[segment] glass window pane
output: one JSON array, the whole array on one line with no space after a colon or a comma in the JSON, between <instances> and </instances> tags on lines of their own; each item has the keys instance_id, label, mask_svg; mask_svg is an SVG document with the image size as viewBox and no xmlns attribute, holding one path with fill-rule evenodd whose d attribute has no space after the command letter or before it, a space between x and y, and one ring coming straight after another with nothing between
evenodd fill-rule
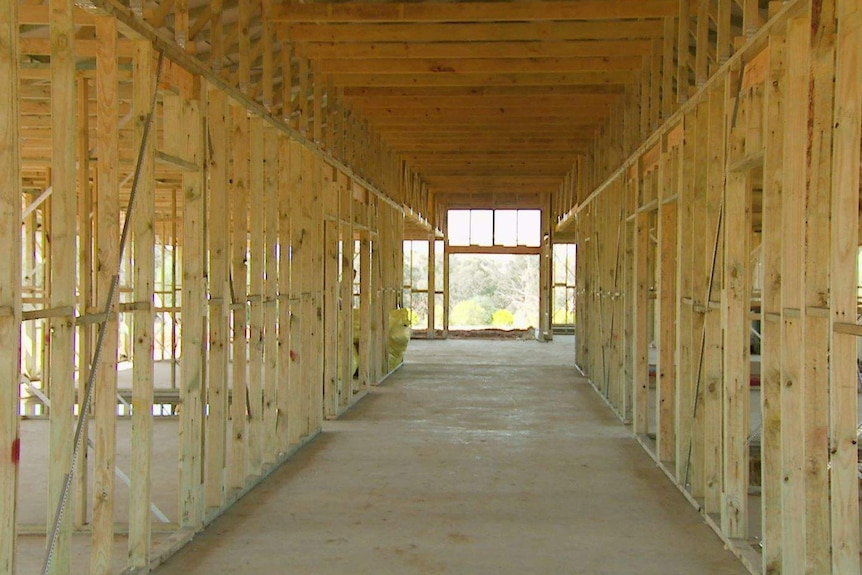
<instances>
[{"instance_id":1,"label":"glass window pane","mask_svg":"<svg viewBox=\"0 0 862 575\"><path fill-rule=\"evenodd\" d=\"M450 245L459 246L466 246L470 244L470 210L450 210L448 214L448 230Z\"/></svg>"},{"instance_id":2,"label":"glass window pane","mask_svg":"<svg viewBox=\"0 0 862 575\"><path fill-rule=\"evenodd\" d=\"M541 246L541 215L539 210L518 210L518 244L527 246L536 247Z\"/></svg>"},{"instance_id":3,"label":"glass window pane","mask_svg":"<svg viewBox=\"0 0 862 575\"><path fill-rule=\"evenodd\" d=\"M471 210L470 241L471 245L485 246L489 246L493 245L493 211L489 210Z\"/></svg>"},{"instance_id":4,"label":"glass window pane","mask_svg":"<svg viewBox=\"0 0 862 575\"><path fill-rule=\"evenodd\" d=\"M517 246L517 212L514 210L496 210L494 213L495 222L494 233L494 244L502 246Z\"/></svg>"}]
</instances>

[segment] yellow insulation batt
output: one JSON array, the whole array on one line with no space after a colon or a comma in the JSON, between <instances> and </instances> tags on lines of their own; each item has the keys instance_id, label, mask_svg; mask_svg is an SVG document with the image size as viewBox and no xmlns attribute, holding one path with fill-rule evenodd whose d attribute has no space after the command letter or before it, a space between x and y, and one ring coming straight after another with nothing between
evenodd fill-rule
<instances>
[{"instance_id":1,"label":"yellow insulation batt","mask_svg":"<svg viewBox=\"0 0 862 575\"><path fill-rule=\"evenodd\" d=\"M389 367L390 371L394 370L403 360L403 357L412 335L412 333L409 310L405 308L401 308L390 311L389 316L389 333L388 337L389 347L388 353Z\"/></svg>"},{"instance_id":2,"label":"yellow insulation batt","mask_svg":"<svg viewBox=\"0 0 862 575\"><path fill-rule=\"evenodd\" d=\"M409 309L401 308L389 311L388 325L388 363L390 371L396 368L403 360L404 353L412 336L412 332ZM353 368L354 374L358 368L359 358L358 352L360 333L360 315L358 309L353 309L353 333L354 337L353 356Z\"/></svg>"}]
</instances>

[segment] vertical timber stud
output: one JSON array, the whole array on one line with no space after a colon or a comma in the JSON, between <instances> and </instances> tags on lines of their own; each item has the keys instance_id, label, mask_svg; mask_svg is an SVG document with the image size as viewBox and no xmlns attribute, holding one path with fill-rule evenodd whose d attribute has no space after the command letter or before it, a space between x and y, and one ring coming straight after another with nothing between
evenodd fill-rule
<instances>
[{"instance_id":1,"label":"vertical timber stud","mask_svg":"<svg viewBox=\"0 0 862 575\"><path fill-rule=\"evenodd\" d=\"M16 509L19 450L19 386L21 283L21 230L19 225L8 225L20 220L21 204L19 143L18 46L19 33L17 12L18 2L2 2L0 6L0 77L5 78L0 84L0 222L0 243L11 250L5 265L0 267L0 456L9 458L9 464L0 465L0 530L4 535L0 539L0 575L12 575L15 571Z\"/></svg>"},{"instance_id":2,"label":"vertical timber stud","mask_svg":"<svg viewBox=\"0 0 862 575\"><path fill-rule=\"evenodd\" d=\"M372 313L371 308L373 299L371 292L372 287L371 276L372 272L371 239L368 226L369 222L368 213L371 211L367 192L357 184L354 184L355 188L361 191L361 211L360 250L359 256L360 260L360 308L359 312L360 316L359 352L359 370L360 388L364 391L368 389L373 368L371 364L372 349L371 334Z\"/></svg>"},{"instance_id":3,"label":"vertical timber stud","mask_svg":"<svg viewBox=\"0 0 862 575\"><path fill-rule=\"evenodd\" d=\"M208 313L206 295L205 221L206 217L204 165L204 126L199 101L185 102L180 97L165 94L165 126L174 119L183 136L182 143L176 152L182 152L185 159L198 167L197 171L183 173L182 250L182 318L181 346L184 351L181 357L180 395L183 407L180 413L179 435L180 499L180 526L196 528L202 524L204 517L203 468L204 462L203 443L206 339L204 333ZM177 116L173 117L167 115L168 104L172 99Z\"/></svg>"},{"instance_id":4,"label":"vertical timber stud","mask_svg":"<svg viewBox=\"0 0 862 575\"><path fill-rule=\"evenodd\" d=\"M71 0L50 0L51 56L51 113L52 123L51 184L53 188L50 206L50 223L52 256L50 260L50 307L72 309L76 302L76 220L77 214L76 127L75 33ZM63 495L65 476L71 467L73 447L73 420L75 349L75 325L73 315L69 312L65 317L51 318L50 323L50 392L50 456L48 485L47 526L54 521L55 504ZM50 572L54 574L69 573L69 562L71 551L71 513L64 513L57 540Z\"/></svg>"},{"instance_id":5,"label":"vertical timber stud","mask_svg":"<svg viewBox=\"0 0 862 575\"><path fill-rule=\"evenodd\" d=\"M696 108L693 179L692 221L701 223L708 232L703 233L699 227L692 227L692 316L689 333L691 353L691 383L693 390L691 409L692 418L688 475L693 496L699 498L706 496L705 465L705 387L703 373L703 355L706 317L709 303L706 299L709 289L711 261L715 236L711 213L707 206L708 169L710 156L709 139L709 102L702 100Z\"/></svg>"},{"instance_id":6,"label":"vertical timber stud","mask_svg":"<svg viewBox=\"0 0 862 575\"><path fill-rule=\"evenodd\" d=\"M279 453L287 453L290 442L290 411L294 402L293 384L295 377L293 356L291 352L292 318L292 305L289 300L292 295L290 279L293 250L291 239L291 213L292 189L296 184L292 181L296 174L292 164L292 145L288 137L276 136L278 142L279 156L277 171L278 200L277 205L277 240L274 244L278 251L278 348L277 425L278 449Z\"/></svg>"},{"instance_id":7,"label":"vertical timber stud","mask_svg":"<svg viewBox=\"0 0 862 575\"><path fill-rule=\"evenodd\" d=\"M323 347L324 361L324 386L325 414L327 418L336 418L339 412L340 396L338 365L339 360L338 323L338 229L339 195L336 169L325 163L322 167L324 171L323 186L323 203L325 210L323 219L325 259L323 263L324 282L323 317L325 324L323 335L326 343Z\"/></svg>"},{"instance_id":8,"label":"vertical timber stud","mask_svg":"<svg viewBox=\"0 0 862 575\"><path fill-rule=\"evenodd\" d=\"M228 485L231 490L240 490L245 483L246 469L246 446L247 388L246 379L248 363L247 358L248 349L246 337L247 328L248 194L248 117L244 106L231 106L230 150L229 198L231 213L231 262L229 280L230 288L225 296L230 295L232 302L232 334L231 350L232 366L230 414L230 453L228 471Z\"/></svg>"},{"instance_id":9,"label":"vertical timber stud","mask_svg":"<svg viewBox=\"0 0 862 575\"><path fill-rule=\"evenodd\" d=\"M341 359L340 372L341 403L339 407L344 407L352 403L353 397L354 353L353 314L353 268L354 245L353 218L353 202L351 185L347 175L340 171L337 175L340 206L341 268L340 302L339 355Z\"/></svg>"},{"instance_id":10,"label":"vertical timber stud","mask_svg":"<svg viewBox=\"0 0 862 575\"><path fill-rule=\"evenodd\" d=\"M313 315L313 297L315 268L313 258L316 247L313 235L313 201L312 196L315 184L314 156L307 147L301 146L299 168L302 174L300 187L296 189L297 194L295 207L298 207L299 223L297 227L297 243L295 247L296 265L292 271L292 281L298 277L299 282L297 286L300 334L296 343L292 343L292 348L298 353L300 374L299 382L297 442L308 434L311 411L311 388L321 381L314 382L314 367L317 359L313 354L314 319Z\"/></svg>"},{"instance_id":11,"label":"vertical timber stud","mask_svg":"<svg viewBox=\"0 0 862 575\"><path fill-rule=\"evenodd\" d=\"M675 473L678 484L685 487L689 472L689 454L691 439L693 395L691 326L693 313L693 306L685 302L684 298L692 299L692 265L693 196L694 146L693 112L689 112L684 117L683 140L680 145L678 208L679 235L677 245L677 284L678 296L676 342L676 402L675 406L676 440L676 464Z\"/></svg>"},{"instance_id":12,"label":"vertical timber stud","mask_svg":"<svg viewBox=\"0 0 862 575\"><path fill-rule=\"evenodd\" d=\"M427 290L427 296L428 300L427 307L427 319L428 323L427 330L427 339L434 339L435 335L435 324L436 320L435 313L436 291L436 238L433 231L428 234L428 274L427 279L428 283ZM411 280L411 290L412 288L412 278Z\"/></svg>"},{"instance_id":13,"label":"vertical timber stud","mask_svg":"<svg viewBox=\"0 0 862 575\"><path fill-rule=\"evenodd\" d=\"M117 33L116 19L108 16L97 16L95 22L97 45L96 58L98 185L98 198L99 214L97 230L98 243L97 248L97 295L100 303L107 299L113 277L119 273L118 240L120 236L119 225L119 144ZM116 451L116 398L118 343L118 323L116 315L112 314L107 321L104 347L98 368L94 399L95 430L94 487L90 573L94 575L106 575L111 572L114 528L114 474Z\"/></svg>"},{"instance_id":14,"label":"vertical timber stud","mask_svg":"<svg viewBox=\"0 0 862 575\"><path fill-rule=\"evenodd\" d=\"M263 286L264 296L263 326L264 333L263 420L262 463L268 466L277 460L279 450L278 435L278 395L279 391L278 370L279 353L278 310L278 259L279 171L279 139L277 129L264 124L263 131L263 150L264 156L263 189L261 208L264 214L265 278Z\"/></svg>"},{"instance_id":15,"label":"vertical timber stud","mask_svg":"<svg viewBox=\"0 0 862 575\"><path fill-rule=\"evenodd\" d=\"M287 382L287 388L285 393L286 441L284 451L298 442L301 435L300 412L302 390L300 349L302 340L300 305L301 284L300 263L302 256L300 246L301 230L299 198L302 192L302 180L303 176L301 158L302 147L300 143L285 138L287 157L282 157L282 174L289 174L285 179L287 197L283 197L280 212L279 232L282 249L287 249L284 260L285 266L281 271L281 279L288 278L289 283L285 281L283 290L289 289L289 301L282 301L285 312L280 314L280 329L284 329L289 337L281 356L280 369L283 364L288 373L280 374L280 380Z\"/></svg>"},{"instance_id":16,"label":"vertical timber stud","mask_svg":"<svg viewBox=\"0 0 862 575\"><path fill-rule=\"evenodd\" d=\"M260 475L263 457L262 450L264 433L263 420L263 394L262 383L265 358L264 349L264 319L263 289L265 274L265 229L264 224L265 210L264 171L264 135L263 120L257 116L249 119L249 198L250 254L249 258L250 274L250 303L249 348L250 358L248 368L248 441L247 474L253 476Z\"/></svg>"},{"instance_id":17,"label":"vertical timber stud","mask_svg":"<svg viewBox=\"0 0 862 575\"><path fill-rule=\"evenodd\" d=\"M811 2L811 55L807 158L809 162L805 198L804 243L804 267L805 289L802 312L805 375L803 396L805 432L804 448L806 503L806 573L828 573L831 567L829 525L829 380L828 373L829 351L829 265L831 249L831 223L830 219L834 80L835 0Z\"/></svg>"},{"instance_id":18,"label":"vertical timber stud","mask_svg":"<svg viewBox=\"0 0 862 575\"><path fill-rule=\"evenodd\" d=\"M661 114L661 117L664 121L670 117L675 107L674 105L675 101L673 96L674 64L674 54L676 27L676 20L672 17L664 17L664 36L662 62ZM576 203L572 198L566 202L566 206L570 206Z\"/></svg>"},{"instance_id":19,"label":"vertical timber stud","mask_svg":"<svg viewBox=\"0 0 862 575\"><path fill-rule=\"evenodd\" d=\"M153 349L155 258L154 213L155 207L155 138L149 138L141 155L142 163L137 191L136 207L132 223L134 259L134 297L136 304L133 320L134 335L133 352L132 413L132 466L129 509L129 567L138 568L144 567L149 563L150 533L151 468L153 435ZM135 45L133 107L134 111L135 147L141 147L155 86L153 49L148 41L137 41Z\"/></svg>"},{"instance_id":20,"label":"vertical timber stud","mask_svg":"<svg viewBox=\"0 0 862 575\"><path fill-rule=\"evenodd\" d=\"M275 462L279 453L278 432L279 381L279 350L278 313L279 261L278 226L280 193L279 182L279 137L276 128L264 125L263 134L264 158L263 190L261 208L264 212L265 272L264 291L264 361L263 420L264 436L262 448L263 452L263 463L268 465Z\"/></svg>"},{"instance_id":21,"label":"vertical timber stud","mask_svg":"<svg viewBox=\"0 0 862 575\"><path fill-rule=\"evenodd\" d=\"M857 260L859 221L858 208L860 179L860 120L862 113L860 59L862 55L862 11L857 1L837 0L838 21L835 68L836 72L832 170L832 180L831 311L831 357L829 390L830 394L831 526L832 573L857 573L860 569L859 547L858 498L857 394L856 365L857 345L856 336L837 332L836 325L844 323L855 324L857 320Z\"/></svg>"},{"instance_id":22,"label":"vertical timber stud","mask_svg":"<svg viewBox=\"0 0 862 575\"><path fill-rule=\"evenodd\" d=\"M709 71L708 67L710 50L709 33L710 20L709 16L711 0L697 0L697 9L695 27L696 46L695 55L695 83L698 88L704 85L708 77Z\"/></svg>"},{"instance_id":23,"label":"vertical timber stud","mask_svg":"<svg viewBox=\"0 0 862 575\"><path fill-rule=\"evenodd\" d=\"M314 362L314 376L311 382L311 422L308 433L312 435L320 429L323 419L323 385L325 368L324 345L325 347L324 324L325 287L324 264L326 256L324 223L326 196L331 191L332 169L319 154L314 154L314 180L312 200L312 224L314 248L314 257L312 265L313 293L313 311L312 319L314 330L312 342L312 358Z\"/></svg>"},{"instance_id":24,"label":"vertical timber stud","mask_svg":"<svg viewBox=\"0 0 862 575\"><path fill-rule=\"evenodd\" d=\"M772 35L769 42L769 76L766 85L766 139L764 153L762 247L763 282L761 301L761 407L762 421L761 444L763 572L767 575L779 575L782 571L781 534L782 518L781 495L782 476L781 459L781 329L780 323L782 238L781 215L782 211L784 118L785 73L784 62L785 41L783 37ZM853 422L855 435L855 406ZM853 307L855 316L855 290ZM855 356L855 339L853 343Z\"/></svg>"},{"instance_id":25,"label":"vertical timber stud","mask_svg":"<svg viewBox=\"0 0 862 575\"><path fill-rule=\"evenodd\" d=\"M541 233L540 270L540 290L539 294L540 306L540 341L549 341L553 339L552 326L553 292L553 272L552 268L553 258L553 250L550 200L541 211ZM433 306L433 301L428 303Z\"/></svg>"},{"instance_id":26,"label":"vertical timber stud","mask_svg":"<svg viewBox=\"0 0 862 575\"><path fill-rule=\"evenodd\" d=\"M802 289L804 278L802 246L804 223L807 139L801 136L808 133L809 43L810 22L808 18L795 18L788 23L787 42L787 93L795 96L788 99L785 113L782 222L781 295L781 397L782 519L782 535L783 575L804 573L806 552L805 529L805 515L807 503L804 472L804 445L805 441L803 339L801 311L804 305Z\"/></svg>"},{"instance_id":27,"label":"vertical timber stud","mask_svg":"<svg viewBox=\"0 0 862 575\"><path fill-rule=\"evenodd\" d=\"M209 169L209 212L207 220L209 252L210 308L209 328L210 348L208 365L206 435L205 511L220 508L225 500L225 482L228 354L230 300L229 273L229 223L228 178L229 108L225 93L210 87L207 113L209 133L207 140L210 146Z\"/></svg>"},{"instance_id":28,"label":"vertical timber stud","mask_svg":"<svg viewBox=\"0 0 862 575\"><path fill-rule=\"evenodd\" d=\"M656 448L658 459L666 464L675 458L674 412L674 399L676 392L674 361L676 338L676 301L677 213L677 200L665 201L665 198L670 198L676 190L674 183L675 159L680 151L678 146L671 151L663 153L660 168L661 201L658 216L658 283L657 287L658 349L656 372L657 382L657 399L656 403L658 427Z\"/></svg>"},{"instance_id":29,"label":"vertical timber stud","mask_svg":"<svg viewBox=\"0 0 862 575\"><path fill-rule=\"evenodd\" d=\"M649 370L648 311L649 281L648 277L649 259L649 212L644 211L636 214L633 252L634 278L633 277L634 297L631 303L634 323L633 330L633 430L635 434L645 435L648 431ZM639 173L636 178L642 177Z\"/></svg>"},{"instance_id":30,"label":"vertical timber stud","mask_svg":"<svg viewBox=\"0 0 862 575\"><path fill-rule=\"evenodd\" d=\"M627 172L627 177L621 181L625 192L624 217L621 222L622 230L621 234L624 247L620 257L623 277L621 295L613 304L612 323L619 317L623 328L624 338L622 342L614 341L612 345L620 348L617 353L619 377L611 376L612 380L620 382L620 412L627 423L631 422L634 410L633 403L635 399L634 382L635 361L633 344L634 340L635 318L631 312L634 306L636 286L635 273L635 254L636 222L638 202L640 196L639 163L631 167ZM610 327L606 332L610 338L614 338L615 329ZM641 86L648 88L648 81ZM648 132L648 128L641 133Z\"/></svg>"},{"instance_id":31,"label":"vertical timber stud","mask_svg":"<svg viewBox=\"0 0 862 575\"><path fill-rule=\"evenodd\" d=\"M449 246L448 223L448 216L444 225L443 258L442 264L443 280L443 339L447 339L448 337L450 310L450 259Z\"/></svg>"},{"instance_id":32,"label":"vertical timber stud","mask_svg":"<svg viewBox=\"0 0 862 575\"><path fill-rule=\"evenodd\" d=\"M679 8L677 52L677 102L681 104L687 101L689 96L690 79L689 72L690 48L691 37L690 26L690 4L689 0L679 0Z\"/></svg>"},{"instance_id":33,"label":"vertical timber stud","mask_svg":"<svg viewBox=\"0 0 862 575\"><path fill-rule=\"evenodd\" d=\"M78 78L77 117L77 145L79 200L79 230L78 234L79 258L78 264L79 276L79 309L86 310L95 306L93 295L93 237L93 213L92 189L90 178L90 120L88 116L89 98L89 82L87 78ZM73 508L74 516L73 522L76 529L84 526L89 515L88 507L89 474L88 465L89 449L79 449L76 469L74 491L75 495ZM93 331L91 325L81 325L79 329L78 344L79 356L86 358L93 358ZM77 405L81 406L84 401L84 392L90 371L89 361L79 361L77 392ZM88 435L87 422L84 422L83 435Z\"/></svg>"},{"instance_id":34,"label":"vertical timber stud","mask_svg":"<svg viewBox=\"0 0 862 575\"><path fill-rule=\"evenodd\" d=\"M748 439L750 392L750 321L749 317L750 303L751 199L749 177L746 172L728 171L724 197L724 289L722 301L723 358L724 386L723 409L723 474L724 480L721 505L721 523L723 532L731 538L742 538L747 535L748 505Z\"/></svg>"},{"instance_id":35,"label":"vertical timber stud","mask_svg":"<svg viewBox=\"0 0 862 575\"><path fill-rule=\"evenodd\" d=\"M722 220L721 215L725 178L726 119L724 109L726 78L719 78L709 93L708 120L708 161L706 199L706 224L709 236L706 246L704 274L707 289L703 292L703 304L705 308L702 368L700 376L700 387L703 391L705 508L708 513L719 513L721 508L722 458L722 391L722 338L720 304L718 300L723 278Z\"/></svg>"}]
</instances>

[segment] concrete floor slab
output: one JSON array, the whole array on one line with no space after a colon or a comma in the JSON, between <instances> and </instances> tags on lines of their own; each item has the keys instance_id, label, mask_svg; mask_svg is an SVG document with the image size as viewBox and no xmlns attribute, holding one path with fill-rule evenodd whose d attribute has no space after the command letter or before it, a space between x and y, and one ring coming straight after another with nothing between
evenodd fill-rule
<instances>
[{"instance_id":1,"label":"concrete floor slab","mask_svg":"<svg viewBox=\"0 0 862 575\"><path fill-rule=\"evenodd\" d=\"M573 339L564 337L547 344L523 341L413 341L403 368L371 393L341 420L325 424L325 432L155 572L162 575L251 573L260 574L466 574L547 573L669 575L746 573L572 366Z\"/></svg>"}]
</instances>

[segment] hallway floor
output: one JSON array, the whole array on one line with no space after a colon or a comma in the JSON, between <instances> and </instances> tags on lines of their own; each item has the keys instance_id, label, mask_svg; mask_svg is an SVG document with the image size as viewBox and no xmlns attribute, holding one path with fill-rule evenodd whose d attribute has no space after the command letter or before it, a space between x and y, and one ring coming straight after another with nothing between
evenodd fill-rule
<instances>
[{"instance_id":1,"label":"hallway floor","mask_svg":"<svg viewBox=\"0 0 862 575\"><path fill-rule=\"evenodd\" d=\"M583 574L694 575L747 573L608 409L572 366L573 338L564 337L547 344L528 341L412 341L403 368L375 389L341 420L325 424L324 433L155 572L160 575L268 574Z\"/></svg>"}]
</instances>

